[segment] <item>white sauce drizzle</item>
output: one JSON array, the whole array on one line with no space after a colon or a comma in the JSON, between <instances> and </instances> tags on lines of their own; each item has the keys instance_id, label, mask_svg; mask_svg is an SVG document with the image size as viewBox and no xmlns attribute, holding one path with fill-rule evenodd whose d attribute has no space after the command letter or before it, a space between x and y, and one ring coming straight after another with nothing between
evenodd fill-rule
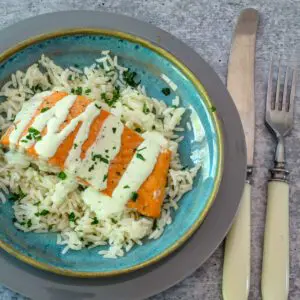
<instances>
[{"instance_id":1,"label":"white sauce drizzle","mask_svg":"<svg viewBox=\"0 0 300 300\"><path fill-rule=\"evenodd\" d=\"M91 125L94 120L100 113L100 109L96 107L94 103L90 103L86 109L85 114L85 120L83 121L74 141L73 146L70 151L66 160L65 165L68 170L73 173L75 173L77 169L81 162L80 155L82 150L82 146L89 136L90 130Z\"/></svg>"},{"instance_id":2,"label":"white sauce drizzle","mask_svg":"<svg viewBox=\"0 0 300 300\"><path fill-rule=\"evenodd\" d=\"M122 212L126 204L131 197L132 193L136 192L152 172L156 163L161 148L160 144L151 139L148 139L141 143L125 172L120 180L111 197L97 191L91 187L85 190L82 195L84 201L97 215L100 218L115 214ZM142 160L140 155L144 158Z\"/></svg>"},{"instance_id":3,"label":"white sauce drizzle","mask_svg":"<svg viewBox=\"0 0 300 300\"><path fill-rule=\"evenodd\" d=\"M24 103L24 104L21 110L17 115L14 122L15 126L15 129L10 133L9 138L10 148L14 149L27 125L32 118L36 112L36 111L41 104L44 100L45 97L49 96L52 92L48 91L35 95L30 101Z\"/></svg>"},{"instance_id":4,"label":"white sauce drizzle","mask_svg":"<svg viewBox=\"0 0 300 300\"><path fill-rule=\"evenodd\" d=\"M123 132L124 126L118 118L112 115L107 117L102 126L95 142L89 149L86 154L85 159L81 162L77 171L78 176L86 180L95 188L99 190L104 190L107 186L107 177L109 165L112 159L113 160L120 150L121 144L121 137Z\"/></svg>"}]
</instances>

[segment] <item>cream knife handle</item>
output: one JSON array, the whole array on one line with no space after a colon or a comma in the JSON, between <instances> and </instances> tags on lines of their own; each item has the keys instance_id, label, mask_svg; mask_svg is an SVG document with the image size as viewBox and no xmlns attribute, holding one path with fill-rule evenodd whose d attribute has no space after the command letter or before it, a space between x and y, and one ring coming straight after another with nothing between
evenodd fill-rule
<instances>
[{"instance_id":1,"label":"cream knife handle","mask_svg":"<svg viewBox=\"0 0 300 300\"><path fill-rule=\"evenodd\" d=\"M248 299L250 278L250 248L251 232L250 217L251 211L250 206L251 185L246 182L238 213L236 217L233 225L226 239L225 248L225 252L223 272L223 283L222 287L223 291L223 300L244 300Z\"/></svg>"},{"instance_id":2,"label":"cream knife handle","mask_svg":"<svg viewBox=\"0 0 300 300\"><path fill-rule=\"evenodd\" d=\"M268 185L268 191L267 208L265 229L263 258L262 279L262 294L263 300L288 300L289 282L289 187L287 182L279 181L270 181Z\"/></svg>"}]
</instances>

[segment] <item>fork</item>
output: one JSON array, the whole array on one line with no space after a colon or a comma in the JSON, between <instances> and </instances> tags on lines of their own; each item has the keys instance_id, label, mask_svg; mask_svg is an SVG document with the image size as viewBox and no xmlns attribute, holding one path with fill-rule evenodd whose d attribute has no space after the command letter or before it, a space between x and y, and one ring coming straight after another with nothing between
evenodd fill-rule
<instances>
[{"instance_id":1,"label":"fork","mask_svg":"<svg viewBox=\"0 0 300 300\"><path fill-rule=\"evenodd\" d=\"M282 68L279 61L276 91L276 95L274 100L272 87L273 75L273 60L271 60L268 82L265 119L267 126L277 139L277 145L274 162L274 168L270 170L271 176L268 185L268 191L266 220L264 238L264 245L261 288L263 300L287 300L289 291L289 193L289 187L287 177L289 172L285 168L285 158L284 137L291 131L293 124L294 102L296 87L296 70L292 70L288 66L286 69L282 97L281 96L281 78ZM292 71L292 81L289 89L289 78Z\"/></svg>"}]
</instances>

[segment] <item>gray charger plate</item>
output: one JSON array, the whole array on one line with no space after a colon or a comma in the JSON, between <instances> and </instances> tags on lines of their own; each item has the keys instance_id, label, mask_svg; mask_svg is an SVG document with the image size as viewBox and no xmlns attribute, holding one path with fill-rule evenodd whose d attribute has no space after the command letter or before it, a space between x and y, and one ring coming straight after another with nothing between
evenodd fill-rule
<instances>
[{"instance_id":1,"label":"gray charger plate","mask_svg":"<svg viewBox=\"0 0 300 300\"><path fill-rule=\"evenodd\" d=\"M189 275L202 265L221 243L230 227L237 209L244 184L246 167L246 153L244 136L238 113L226 89L216 74L199 55L183 43L168 33L156 27L129 17L109 13L86 11L69 11L41 15L18 23L5 29L0 32L0 52L1 52L30 37L67 28L106 28L126 32L146 39L169 51L180 60L197 76L216 105L218 116L222 123L225 148L224 172L218 195L204 222L196 233L177 251L164 260L147 268L131 273L117 277L109 278L85 279L64 277L38 270L15 259L2 251L0 251L0 282L14 290L33 299L44 300L93 299L126 300L143 299L167 289Z\"/></svg>"}]
</instances>

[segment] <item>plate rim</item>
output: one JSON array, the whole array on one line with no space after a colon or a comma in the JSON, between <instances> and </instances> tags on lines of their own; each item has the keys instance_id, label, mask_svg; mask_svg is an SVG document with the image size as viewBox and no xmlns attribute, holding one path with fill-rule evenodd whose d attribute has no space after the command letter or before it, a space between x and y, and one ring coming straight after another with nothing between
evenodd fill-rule
<instances>
[{"instance_id":1,"label":"plate rim","mask_svg":"<svg viewBox=\"0 0 300 300\"><path fill-rule=\"evenodd\" d=\"M90 291L89 299L95 300L106 295L110 300L131 300L144 299L160 292L177 283L192 273L204 263L220 244L231 226L239 204L243 189L246 171L246 151L245 140L240 119L236 108L227 90L216 73L194 50L172 35L155 26L128 16L108 12L79 10L63 11L43 14L23 20L1 30L0 35L6 39L0 45L0 51L4 50L11 44L15 44L27 37L38 34L51 28L56 29L73 26L101 26L107 28L115 28L122 23L122 28L127 32L146 37L155 43L160 38L159 44L178 56L198 76L202 79L209 93L215 97L220 119L223 125L225 144L224 175L220 187L220 191L211 209L199 230L187 241L180 250L173 253L167 258L150 267L120 277L114 277L110 280L98 279L86 279L63 277L36 269L20 261L0 250L1 267L0 272L0 281L15 290L34 299L42 299L47 300L56 299L60 300L72 299L72 291L76 291L76 295L85 295L86 289ZM235 168L229 163L228 159L235 160ZM202 239L206 239L206 243L201 245ZM136 286L133 294L131 285ZM203 77L203 72L207 74L207 78ZM122 290L122 294L117 294L118 290ZM218 224L214 221L219 218ZM18 277L23 280L14 280ZM26 33L23 28L27 28Z\"/></svg>"},{"instance_id":2,"label":"plate rim","mask_svg":"<svg viewBox=\"0 0 300 300\"><path fill-rule=\"evenodd\" d=\"M177 240L162 252L152 258L145 261L120 270L91 272L89 271L76 271L65 268L55 266L49 263L39 261L38 258L34 258L23 253L17 249L12 245L7 243L0 239L0 247L4 250L18 259L35 267L43 270L66 276L88 278L117 276L138 270L154 264L163 259L182 246L195 232L200 226L204 220L215 199L218 192L223 173L224 149L224 142L221 123L219 121L215 112L210 109L214 105L201 82L189 68L174 55L161 47L144 38L137 36L118 30L114 30L102 28L69 28L30 37L0 53L0 63L8 59L13 55L26 48L40 42L64 36L69 36L81 34L86 35L90 34L110 36L136 43L156 53L177 67L192 84L200 95L212 120L213 126L216 132L216 141L218 157L216 168L215 179L213 185L212 191L207 200L204 208L190 228Z\"/></svg>"}]
</instances>

